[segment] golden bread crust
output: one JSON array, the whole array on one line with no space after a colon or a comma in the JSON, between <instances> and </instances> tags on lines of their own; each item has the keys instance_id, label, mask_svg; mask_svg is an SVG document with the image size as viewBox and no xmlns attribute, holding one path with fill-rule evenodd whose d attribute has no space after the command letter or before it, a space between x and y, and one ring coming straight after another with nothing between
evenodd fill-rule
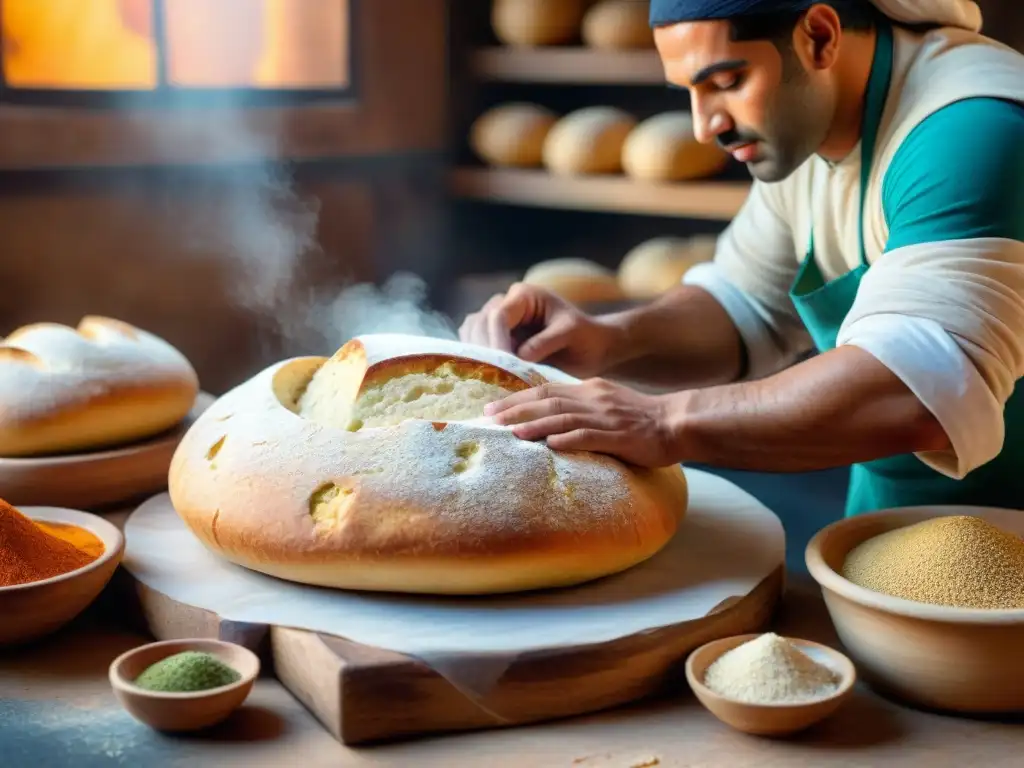
<instances>
[{"instance_id":1,"label":"golden bread crust","mask_svg":"<svg viewBox=\"0 0 1024 768\"><path fill-rule=\"evenodd\" d=\"M391 426L348 431L299 415L310 378L330 362L323 358L297 358L274 365L223 396L193 424L175 452L169 475L170 500L186 524L207 547L236 564L286 579L338 588L457 594L503 592L574 584L623 570L653 555L674 535L687 503L686 481L680 469L640 470L599 454L553 452L543 444L523 441L485 419L454 422L413 418ZM355 339L329 360L348 361L362 391L387 378L430 370L446 363L518 388L545 380L535 368L502 353L439 340L383 335Z\"/></svg>"},{"instance_id":2,"label":"golden bread crust","mask_svg":"<svg viewBox=\"0 0 1024 768\"><path fill-rule=\"evenodd\" d=\"M199 388L197 375L187 359L166 341L126 323L109 318L88 315L74 328L55 323L35 323L23 326L0 341L0 457L26 457L96 450L152 437L179 424L193 407Z\"/></svg>"}]
</instances>

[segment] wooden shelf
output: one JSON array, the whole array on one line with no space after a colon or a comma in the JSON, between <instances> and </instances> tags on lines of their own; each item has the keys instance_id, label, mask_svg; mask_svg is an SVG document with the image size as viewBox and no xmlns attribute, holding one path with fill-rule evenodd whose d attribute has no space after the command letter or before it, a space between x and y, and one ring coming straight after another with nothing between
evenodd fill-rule
<instances>
[{"instance_id":1,"label":"wooden shelf","mask_svg":"<svg viewBox=\"0 0 1024 768\"><path fill-rule=\"evenodd\" d=\"M498 46L479 49L469 55L469 68L476 78L484 80L516 82L585 84L630 84L665 85L664 70L655 50L603 51L580 47L554 47L520 48Z\"/></svg>"},{"instance_id":2,"label":"wooden shelf","mask_svg":"<svg viewBox=\"0 0 1024 768\"><path fill-rule=\"evenodd\" d=\"M454 169L449 178L449 188L455 197L534 207L575 210L602 211L615 213L686 217L711 220L731 220L739 210L747 196L750 186L747 182L713 180L666 184L638 182L624 176L599 176L559 177L540 170L474 168Z\"/></svg>"}]
</instances>

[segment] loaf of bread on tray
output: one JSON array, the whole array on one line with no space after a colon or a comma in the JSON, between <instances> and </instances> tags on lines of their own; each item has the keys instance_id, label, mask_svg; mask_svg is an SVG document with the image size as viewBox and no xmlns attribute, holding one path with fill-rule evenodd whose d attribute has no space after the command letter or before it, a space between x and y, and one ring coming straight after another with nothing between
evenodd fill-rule
<instances>
[{"instance_id":1,"label":"loaf of bread on tray","mask_svg":"<svg viewBox=\"0 0 1024 768\"><path fill-rule=\"evenodd\" d=\"M181 519L210 550L237 564L283 579L335 588L442 594L498 593L575 584L629 568L655 554L674 536L689 499L681 468L642 470L600 454L555 452L541 442L523 441L482 415L484 404L547 380L537 369L506 353L445 340L382 333L350 339L332 358L302 357L275 364L221 397L192 425L175 452L169 475L170 498Z\"/></svg>"},{"instance_id":2,"label":"loaf of bread on tray","mask_svg":"<svg viewBox=\"0 0 1024 768\"><path fill-rule=\"evenodd\" d=\"M187 359L169 343L145 331L118 320L88 315L74 328L55 323L35 323L21 327L0 341L0 457L21 457L77 453L131 443L156 435L181 422L193 407L198 391L198 376Z\"/></svg>"}]
</instances>

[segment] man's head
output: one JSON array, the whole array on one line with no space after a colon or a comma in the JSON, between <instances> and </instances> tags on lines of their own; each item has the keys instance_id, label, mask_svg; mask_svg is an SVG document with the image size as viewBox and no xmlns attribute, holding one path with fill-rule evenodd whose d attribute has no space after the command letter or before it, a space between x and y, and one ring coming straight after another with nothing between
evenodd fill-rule
<instances>
[{"instance_id":1,"label":"man's head","mask_svg":"<svg viewBox=\"0 0 1024 768\"><path fill-rule=\"evenodd\" d=\"M721 18L707 18L658 24L652 7L655 40L669 83L689 90L698 140L717 142L747 166L754 177L766 182L784 179L827 142L835 124L843 87L849 87L849 49L866 50L862 44L875 25L876 12L867 0L825 0L821 2L785 0L786 11L761 11L774 3L770 1L745 0L752 12ZM699 5L712 7L717 4L709 0L698 0ZM681 0L653 0L668 5L679 4Z\"/></svg>"}]
</instances>

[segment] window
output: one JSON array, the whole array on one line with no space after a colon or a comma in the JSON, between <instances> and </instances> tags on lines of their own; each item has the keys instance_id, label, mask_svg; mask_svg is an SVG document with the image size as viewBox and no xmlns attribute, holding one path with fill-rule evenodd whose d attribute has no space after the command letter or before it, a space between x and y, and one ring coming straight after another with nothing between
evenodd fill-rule
<instances>
[{"instance_id":1,"label":"window","mask_svg":"<svg viewBox=\"0 0 1024 768\"><path fill-rule=\"evenodd\" d=\"M309 96L320 92L336 95L350 86L349 0L0 0L2 70L4 98L31 97L50 99L59 95L133 97L149 100L228 91L249 96L295 94Z\"/></svg>"}]
</instances>

